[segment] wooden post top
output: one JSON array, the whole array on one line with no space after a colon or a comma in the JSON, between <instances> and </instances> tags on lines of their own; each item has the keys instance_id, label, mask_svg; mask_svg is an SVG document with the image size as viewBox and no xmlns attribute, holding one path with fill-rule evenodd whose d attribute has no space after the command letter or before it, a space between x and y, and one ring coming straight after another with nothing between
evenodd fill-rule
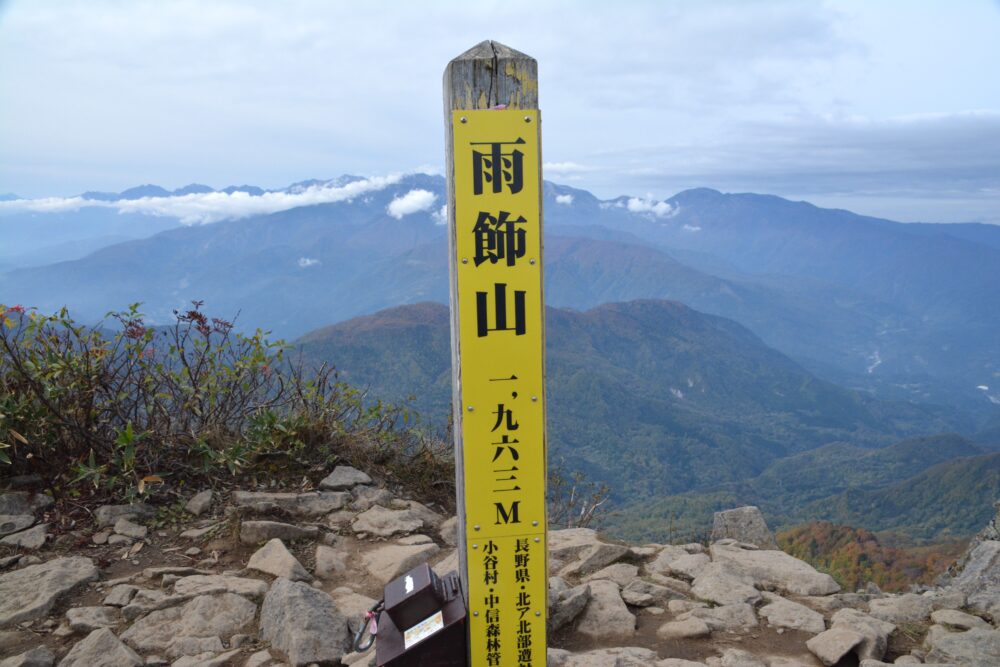
<instances>
[{"instance_id":1,"label":"wooden post top","mask_svg":"<svg viewBox=\"0 0 1000 667\"><path fill-rule=\"evenodd\" d=\"M456 110L486 110L502 104L511 109L538 109L538 81L537 62L534 58L495 41L487 40L478 44L452 60L445 69L444 78L445 109Z\"/></svg>"}]
</instances>

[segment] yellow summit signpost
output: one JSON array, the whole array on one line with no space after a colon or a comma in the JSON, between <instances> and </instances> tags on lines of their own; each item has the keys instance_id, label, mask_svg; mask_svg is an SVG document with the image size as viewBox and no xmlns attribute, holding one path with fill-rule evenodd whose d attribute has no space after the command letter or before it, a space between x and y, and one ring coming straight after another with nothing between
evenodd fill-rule
<instances>
[{"instance_id":1,"label":"yellow summit signpost","mask_svg":"<svg viewBox=\"0 0 1000 667\"><path fill-rule=\"evenodd\" d=\"M547 592L545 484L546 466L544 373L544 303L542 291L542 239L540 141L536 67L532 59L493 42L484 42L451 63L445 78L449 136L449 217L451 246L454 418L463 583L468 597L470 664L485 667L545 665Z\"/></svg>"}]
</instances>

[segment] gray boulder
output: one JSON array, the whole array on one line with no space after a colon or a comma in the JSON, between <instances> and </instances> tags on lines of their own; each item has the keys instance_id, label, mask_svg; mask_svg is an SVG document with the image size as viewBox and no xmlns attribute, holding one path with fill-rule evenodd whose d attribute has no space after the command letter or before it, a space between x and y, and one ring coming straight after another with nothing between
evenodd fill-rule
<instances>
[{"instance_id":1,"label":"gray boulder","mask_svg":"<svg viewBox=\"0 0 1000 667\"><path fill-rule=\"evenodd\" d=\"M967 595L967 607L977 613L1000 618L1000 540L983 540L968 553L964 560L964 568L952 581L951 588Z\"/></svg>"},{"instance_id":2,"label":"gray boulder","mask_svg":"<svg viewBox=\"0 0 1000 667\"><path fill-rule=\"evenodd\" d=\"M741 542L755 545L762 549L776 550L779 548L772 532L768 527L760 510L754 506L746 506L714 513L711 541L716 541L728 538Z\"/></svg>"},{"instance_id":3,"label":"gray boulder","mask_svg":"<svg viewBox=\"0 0 1000 667\"><path fill-rule=\"evenodd\" d=\"M0 660L0 667L51 667L55 662L56 655L47 646L38 646L18 655Z\"/></svg>"},{"instance_id":4,"label":"gray boulder","mask_svg":"<svg viewBox=\"0 0 1000 667\"><path fill-rule=\"evenodd\" d=\"M261 609L260 626L260 637L286 655L289 662L295 667L305 666L312 663L327 664L338 664L341 657L350 651L348 624L330 596L308 585L280 578L272 584Z\"/></svg>"},{"instance_id":5,"label":"gray boulder","mask_svg":"<svg viewBox=\"0 0 1000 667\"><path fill-rule=\"evenodd\" d=\"M711 632L711 628L700 618L690 617L683 620L678 620L665 623L657 630L657 636L663 639L670 640L689 639L708 636Z\"/></svg>"},{"instance_id":6,"label":"gray boulder","mask_svg":"<svg viewBox=\"0 0 1000 667\"><path fill-rule=\"evenodd\" d=\"M853 631L862 635L863 639L855 651L860 659L882 659L886 653L889 635L895 630L895 625L889 622L877 619L854 609L847 608L837 611L831 619L831 628L840 628Z\"/></svg>"},{"instance_id":7,"label":"gray boulder","mask_svg":"<svg viewBox=\"0 0 1000 667\"><path fill-rule=\"evenodd\" d=\"M769 603L759 609L760 616L766 620L770 626L803 631L815 634L822 633L826 628L823 616L815 611L803 605L772 594L764 594Z\"/></svg>"},{"instance_id":8,"label":"gray boulder","mask_svg":"<svg viewBox=\"0 0 1000 667\"><path fill-rule=\"evenodd\" d=\"M550 606L548 618L549 629L554 632L572 623L579 615L587 605L591 596L590 586L581 583L581 585L556 592L550 592Z\"/></svg>"},{"instance_id":9,"label":"gray boulder","mask_svg":"<svg viewBox=\"0 0 1000 667\"><path fill-rule=\"evenodd\" d=\"M828 667L835 665L845 656L861 644L865 640L863 635L851 629L842 628L832 628L812 638L806 642L807 648Z\"/></svg>"},{"instance_id":10,"label":"gray boulder","mask_svg":"<svg viewBox=\"0 0 1000 667\"><path fill-rule=\"evenodd\" d=\"M37 511L45 508L53 504L53 500L50 496L43 494L33 494L25 492L10 492L0 494L0 515L34 515Z\"/></svg>"},{"instance_id":11,"label":"gray boulder","mask_svg":"<svg viewBox=\"0 0 1000 667\"><path fill-rule=\"evenodd\" d=\"M196 516L200 516L210 508L213 500L213 492L209 488L198 493L189 500L184 507L186 511Z\"/></svg>"},{"instance_id":12,"label":"gray boulder","mask_svg":"<svg viewBox=\"0 0 1000 667\"><path fill-rule=\"evenodd\" d=\"M621 597L618 584L608 580L598 580L589 583L591 596L577 623L577 632L585 636L596 639L631 636L635 633L636 617L629 611Z\"/></svg>"},{"instance_id":13,"label":"gray boulder","mask_svg":"<svg viewBox=\"0 0 1000 667\"><path fill-rule=\"evenodd\" d=\"M375 579L384 584L400 576L417 565L428 560L440 551L440 547L433 543L428 544L408 545L390 544L369 552L362 557L362 567Z\"/></svg>"},{"instance_id":14,"label":"gray boulder","mask_svg":"<svg viewBox=\"0 0 1000 667\"><path fill-rule=\"evenodd\" d=\"M82 557L69 557L55 559L0 575L0 628L22 621L37 618L47 615L59 598L82 584L97 580L100 572L91 559Z\"/></svg>"},{"instance_id":15,"label":"gray boulder","mask_svg":"<svg viewBox=\"0 0 1000 667\"><path fill-rule=\"evenodd\" d=\"M130 648L117 638L113 632L105 627L93 631L85 638L76 644L70 651L59 663L59 667L138 667L144 664L142 659Z\"/></svg>"},{"instance_id":16,"label":"gray boulder","mask_svg":"<svg viewBox=\"0 0 1000 667\"><path fill-rule=\"evenodd\" d=\"M338 491L350 489L360 484L367 485L372 483L371 477L364 472L350 466L337 466L330 474L319 483L320 488L326 490Z\"/></svg>"},{"instance_id":17,"label":"gray boulder","mask_svg":"<svg viewBox=\"0 0 1000 667\"><path fill-rule=\"evenodd\" d=\"M323 545L318 545L316 549L315 562L315 572L316 576L322 579L330 579L347 572L348 553Z\"/></svg>"},{"instance_id":18,"label":"gray boulder","mask_svg":"<svg viewBox=\"0 0 1000 667\"><path fill-rule=\"evenodd\" d=\"M287 549L280 539L275 538L269 541L252 555L248 563L248 569L259 571L273 576L302 581L308 580L312 578L308 572L294 556Z\"/></svg>"},{"instance_id":19,"label":"gray boulder","mask_svg":"<svg viewBox=\"0 0 1000 667\"><path fill-rule=\"evenodd\" d=\"M153 611L137 621L122 634L122 640L137 650L144 652L170 652L180 656L185 641L190 638L207 638L229 637L246 630L254 620L257 609L256 605L243 597L228 593L198 596L181 605ZM174 642L178 642L178 650L171 650Z\"/></svg>"},{"instance_id":20,"label":"gray boulder","mask_svg":"<svg viewBox=\"0 0 1000 667\"><path fill-rule=\"evenodd\" d=\"M1000 664L1000 631L981 628L975 628L964 632L949 632L937 634L932 640L929 635L927 649L926 662L950 663L964 667L995 667Z\"/></svg>"}]
</instances>

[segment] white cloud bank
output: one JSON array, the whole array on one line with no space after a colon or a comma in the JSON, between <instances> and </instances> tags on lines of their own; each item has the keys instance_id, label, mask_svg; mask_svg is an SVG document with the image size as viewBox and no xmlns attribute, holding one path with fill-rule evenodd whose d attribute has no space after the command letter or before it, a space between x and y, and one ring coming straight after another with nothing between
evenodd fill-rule
<instances>
[{"instance_id":1,"label":"white cloud bank","mask_svg":"<svg viewBox=\"0 0 1000 667\"><path fill-rule=\"evenodd\" d=\"M403 196L394 198L387 207L387 213L398 220L407 215L422 211L429 210L434 204L437 198L435 194L429 191L421 189L415 189L408 192Z\"/></svg>"},{"instance_id":2,"label":"white cloud bank","mask_svg":"<svg viewBox=\"0 0 1000 667\"><path fill-rule=\"evenodd\" d=\"M557 204L570 205L572 204L574 198L572 194L560 194L555 197L555 201Z\"/></svg>"},{"instance_id":3,"label":"white cloud bank","mask_svg":"<svg viewBox=\"0 0 1000 667\"><path fill-rule=\"evenodd\" d=\"M673 208L667 201L656 201L648 197L646 198L630 198L627 203L627 209L631 212L641 214L650 214L662 218L671 216L674 212Z\"/></svg>"},{"instance_id":4,"label":"white cloud bank","mask_svg":"<svg viewBox=\"0 0 1000 667\"><path fill-rule=\"evenodd\" d=\"M80 197L62 198L25 199L0 202L0 211L30 211L47 213L74 210L86 207L99 207L116 209L120 213L135 213L155 216L177 218L184 225L205 224L227 219L238 219L256 215L273 213L302 206L349 201L364 194L384 189L399 182L402 174L361 179L342 185L315 185L298 192L267 192L256 196L245 192L215 192L163 197L148 197L132 200L100 201Z\"/></svg>"}]
</instances>

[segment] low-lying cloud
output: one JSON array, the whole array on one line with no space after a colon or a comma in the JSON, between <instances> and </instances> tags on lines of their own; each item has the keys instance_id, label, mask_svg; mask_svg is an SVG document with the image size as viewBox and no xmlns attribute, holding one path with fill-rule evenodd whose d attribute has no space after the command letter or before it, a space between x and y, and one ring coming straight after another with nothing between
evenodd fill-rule
<instances>
[{"instance_id":1,"label":"low-lying cloud","mask_svg":"<svg viewBox=\"0 0 1000 667\"><path fill-rule=\"evenodd\" d=\"M437 198L437 195L429 191L422 189L409 190L405 195L395 197L390 203L387 208L388 214L396 219L400 219L405 216L422 211L429 210L434 204Z\"/></svg>"},{"instance_id":2,"label":"low-lying cloud","mask_svg":"<svg viewBox=\"0 0 1000 667\"><path fill-rule=\"evenodd\" d=\"M355 180L343 185L324 184L312 186L297 192L274 191L256 195L238 191L230 193L217 192L158 197L147 197L131 200L99 201L81 197L30 199L23 199L0 202L0 211L29 211L47 213L77 210L86 207L98 207L115 209L120 213L131 213L176 218L184 225L205 224L227 219L239 219L255 215L268 214L303 206L349 201L359 196L384 189L399 182L402 178L401 174Z\"/></svg>"},{"instance_id":3,"label":"low-lying cloud","mask_svg":"<svg viewBox=\"0 0 1000 667\"><path fill-rule=\"evenodd\" d=\"M668 217L674 213L673 207L667 201L657 201L650 198L630 198L627 202L627 208L630 212L640 214L649 214L658 217Z\"/></svg>"}]
</instances>

